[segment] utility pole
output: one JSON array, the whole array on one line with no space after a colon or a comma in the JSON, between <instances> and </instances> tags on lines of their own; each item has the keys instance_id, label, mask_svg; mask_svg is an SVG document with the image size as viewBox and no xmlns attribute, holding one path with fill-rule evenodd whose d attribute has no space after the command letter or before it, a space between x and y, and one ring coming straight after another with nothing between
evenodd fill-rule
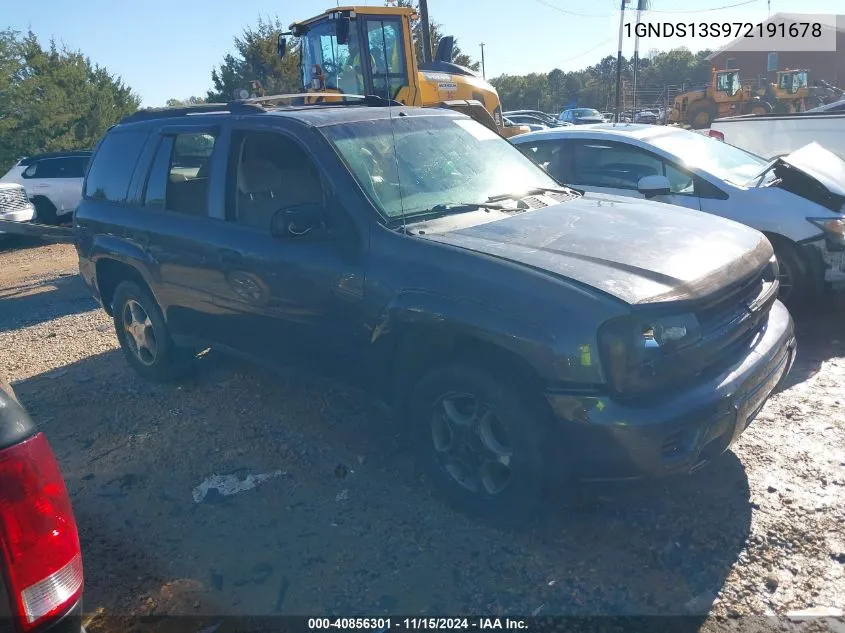
<instances>
[{"instance_id":1,"label":"utility pole","mask_svg":"<svg viewBox=\"0 0 845 633\"><path fill-rule=\"evenodd\" d=\"M625 6L628 0L620 0L620 18L618 42L618 49L616 71L616 87L615 110L615 121L619 122L620 118L621 96L622 98L621 73L622 55L623 37L624 15Z\"/></svg>"},{"instance_id":2,"label":"utility pole","mask_svg":"<svg viewBox=\"0 0 845 633\"><path fill-rule=\"evenodd\" d=\"M481 42L480 44L481 52L481 58L482 74L484 79L486 79L485 58L484 53L484 49L485 43Z\"/></svg>"},{"instance_id":3,"label":"utility pole","mask_svg":"<svg viewBox=\"0 0 845 633\"><path fill-rule=\"evenodd\" d=\"M633 75L633 109L636 110L637 96L637 78L639 59L638 51L639 49L639 37L635 32L635 41ZM636 25L639 26L642 11L646 8L647 0L638 0L636 15Z\"/></svg>"}]
</instances>

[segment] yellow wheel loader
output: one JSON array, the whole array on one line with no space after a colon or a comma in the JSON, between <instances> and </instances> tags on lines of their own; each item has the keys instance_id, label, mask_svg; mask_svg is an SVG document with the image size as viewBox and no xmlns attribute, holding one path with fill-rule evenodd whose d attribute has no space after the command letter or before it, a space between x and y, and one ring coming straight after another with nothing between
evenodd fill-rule
<instances>
[{"instance_id":1,"label":"yellow wheel loader","mask_svg":"<svg viewBox=\"0 0 845 633\"><path fill-rule=\"evenodd\" d=\"M765 97L770 103L774 102L774 110L778 112L793 113L802 110L805 102L809 95L808 71L804 69L794 70L777 71L776 84L771 84Z\"/></svg>"},{"instance_id":2,"label":"yellow wheel loader","mask_svg":"<svg viewBox=\"0 0 845 633\"><path fill-rule=\"evenodd\" d=\"M494 87L472 70L452 63L453 37L444 37L440 40L436 54L432 60L426 2L422 0L419 5L422 24L424 61L417 63L410 21L417 16L416 9L406 7L352 6L330 9L313 18L292 24L289 33L279 35L279 54L283 55L286 49L285 34L300 38L300 67L306 103L338 101L342 99L339 95L374 95L412 106L448 107L465 113L506 138L529 131L526 126L507 126L503 120L500 100Z\"/></svg>"},{"instance_id":3,"label":"yellow wheel loader","mask_svg":"<svg viewBox=\"0 0 845 633\"><path fill-rule=\"evenodd\" d=\"M712 69L710 85L680 94L675 98L672 109L669 114L669 123L687 124L695 129L707 128L714 119L735 114L764 114L772 111L772 107L767 101L741 85L738 69L719 71Z\"/></svg>"}]
</instances>

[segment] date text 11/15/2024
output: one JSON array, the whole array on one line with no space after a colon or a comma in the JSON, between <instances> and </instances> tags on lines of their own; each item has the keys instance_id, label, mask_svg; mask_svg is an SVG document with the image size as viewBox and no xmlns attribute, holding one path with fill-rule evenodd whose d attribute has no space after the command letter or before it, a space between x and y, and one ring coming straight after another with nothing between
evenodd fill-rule
<instances>
[{"instance_id":1,"label":"date text 11/15/2024","mask_svg":"<svg viewBox=\"0 0 845 633\"><path fill-rule=\"evenodd\" d=\"M400 630L430 630L435 631L458 630L524 630L529 627L524 620L517 618L487 617L415 617L325 618L308 618L307 626L309 630L355 630L379 632L393 629Z\"/></svg>"}]
</instances>

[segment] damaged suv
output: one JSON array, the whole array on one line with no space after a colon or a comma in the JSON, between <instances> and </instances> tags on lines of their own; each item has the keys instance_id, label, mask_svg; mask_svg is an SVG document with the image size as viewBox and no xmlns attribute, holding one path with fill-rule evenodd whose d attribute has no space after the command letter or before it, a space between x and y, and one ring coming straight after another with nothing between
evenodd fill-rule
<instances>
[{"instance_id":1,"label":"damaged suv","mask_svg":"<svg viewBox=\"0 0 845 633\"><path fill-rule=\"evenodd\" d=\"M778 267L769 241L759 232L727 220L681 208L667 216L665 205L611 196L588 197L560 185L497 134L456 111L374 105L368 101L295 107L248 102L136 113L111 129L96 150L74 221L81 276L112 318L127 361L148 380L174 379L189 369L194 352L209 346L326 375L370 392L410 425L430 480L461 508L486 517L520 516L538 507L548 478L621 478L691 472L725 451L741 434L791 367L796 349L791 316L778 299Z\"/></svg>"}]
</instances>

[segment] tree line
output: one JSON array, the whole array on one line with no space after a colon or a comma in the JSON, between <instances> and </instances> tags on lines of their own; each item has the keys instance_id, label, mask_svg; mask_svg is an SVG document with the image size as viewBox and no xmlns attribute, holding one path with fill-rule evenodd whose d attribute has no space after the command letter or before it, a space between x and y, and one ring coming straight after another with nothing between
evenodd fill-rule
<instances>
[{"instance_id":1,"label":"tree line","mask_svg":"<svg viewBox=\"0 0 845 633\"><path fill-rule=\"evenodd\" d=\"M565 108L578 107L589 107L601 110L612 109L615 102L616 71L617 61L615 56L606 56L598 63L578 71L566 72L556 68L547 73L532 73L525 75L503 75L490 79L491 84L497 89L504 109L537 109L547 112L559 112ZM676 49L639 60L637 76L637 105L645 107L663 103L667 95L666 87L674 85L707 83L710 79L711 66L707 58L712 51L691 52L685 49ZM633 59L623 57L621 67L623 82L624 107L632 107Z\"/></svg>"},{"instance_id":2,"label":"tree line","mask_svg":"<svg viewBox=\"0 0 845 633\"><path fill-rule=\"evenodd\" d=\"M0 173L4 173L18 158L40 152L91 148L110 126L140 107L140 97L119 77L93 62L81 52L58 46L53 40L43 47L33 32L0 31ZM277 36L287 27L277 18L273 20L260 20L234 38L234 48L210 72L210 88L206 94L167 100L170 106L230 101L243 89L251 90L258 81L266 94L296 93L302 89L299 68L299 42L294 38L288 38L286 55L280 59L277 53ZM606 109L614 97L616 58L608 55L597 63L582 70L570 72L555 69L550 72L521 75L501 75L490 80L499 93L504 109L536 108L551 112L576 105ZM669 84L708 82L710 70L706 50L695 54L679 49L641 60L637 80L643 94L649 98ZM478 70L478 62L456 47L453 62ZM422 58L421 23L416 19L412 25L418 59ZM442 35L442 25L431 21L431 40L435 48ZM622 75L629 84L633 77L631 59L623 59ZM414 6L414 0L398 0L401 6Z\"/></svg>"}]
</instances>

